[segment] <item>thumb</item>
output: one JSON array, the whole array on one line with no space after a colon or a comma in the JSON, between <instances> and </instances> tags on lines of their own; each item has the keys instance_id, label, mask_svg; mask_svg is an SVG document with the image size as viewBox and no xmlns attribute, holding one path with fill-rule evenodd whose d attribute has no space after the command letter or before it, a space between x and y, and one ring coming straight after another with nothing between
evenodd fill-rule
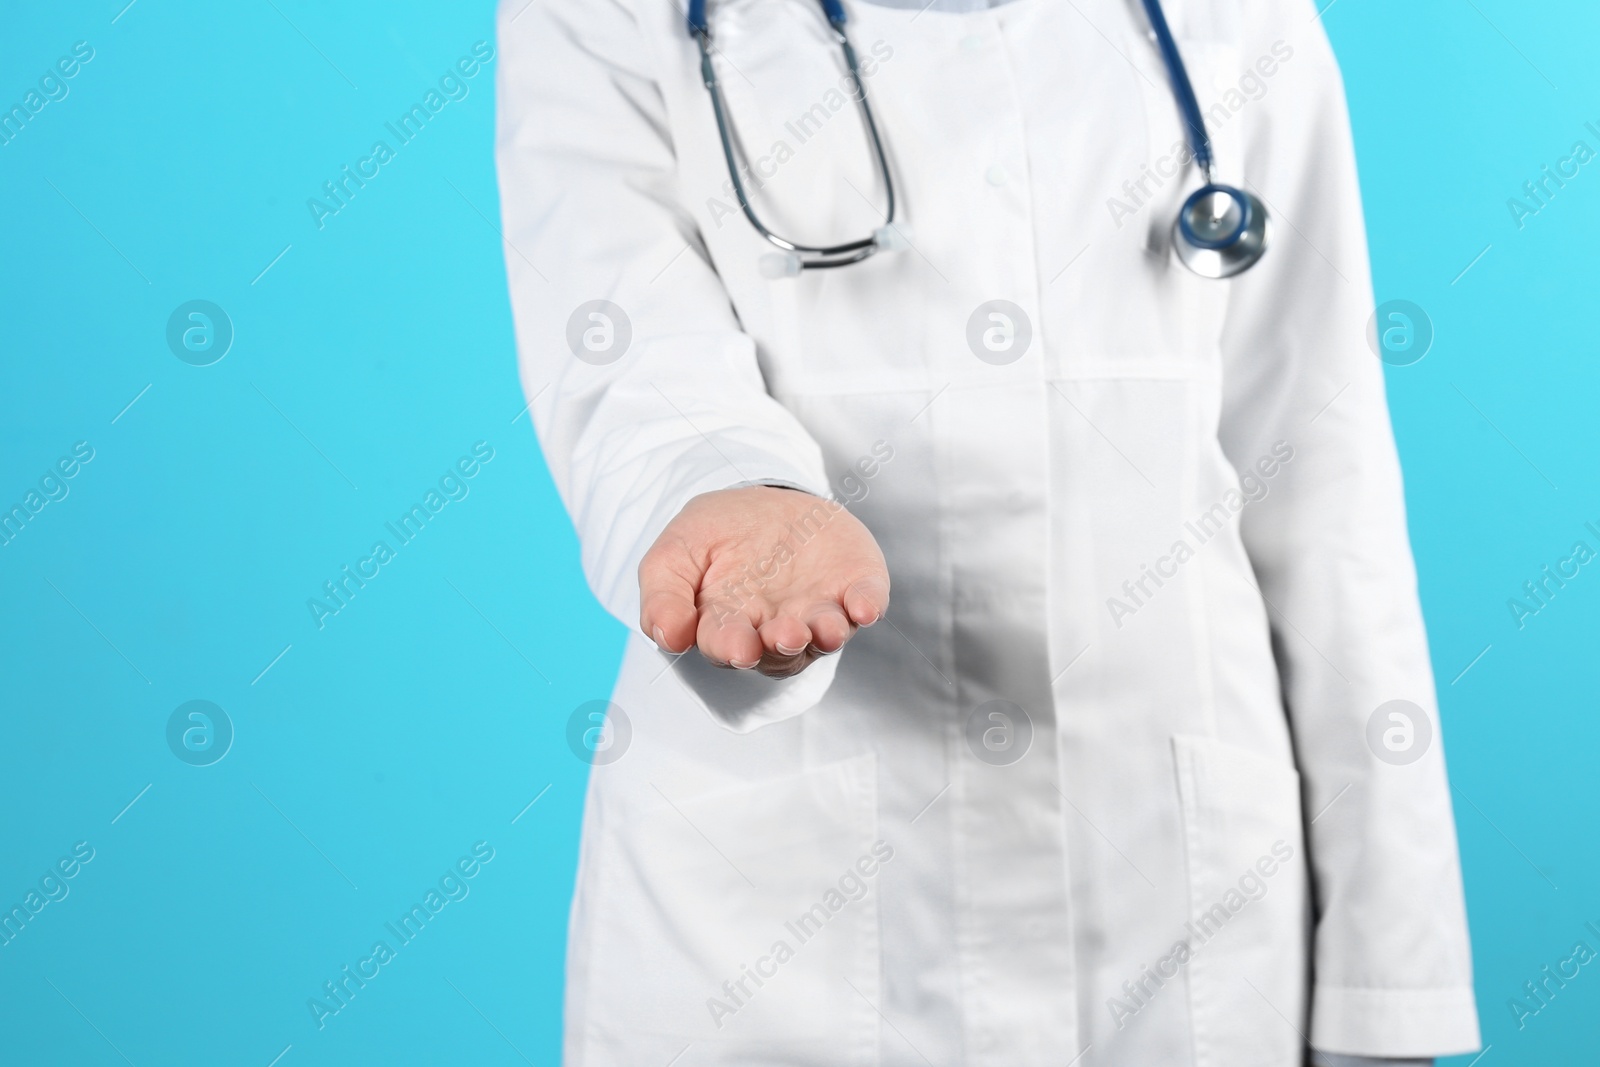
<instances>
[{"instance_id":1,"label":"thumb","mask_svg":"<svg viewBox=\"0 0 1600 1067\"><path fill-rule=\"evenodd\" d=\"M694 647L698 623L696 599L703 571L680 545L665 546L658 543L642 559L639 568L641 613L640 629L664 651L676 654Z\"/></svg>"}]
</instances>

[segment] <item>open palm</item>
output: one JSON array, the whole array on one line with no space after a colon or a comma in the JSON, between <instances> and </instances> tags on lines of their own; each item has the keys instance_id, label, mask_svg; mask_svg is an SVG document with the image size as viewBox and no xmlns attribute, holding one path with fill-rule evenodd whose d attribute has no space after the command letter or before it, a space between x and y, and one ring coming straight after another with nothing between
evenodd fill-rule
<instances>
[{"instance_id":1,"label":"open palm","mask_svg":"<svg viewBox=\"0 0 1600 1067\"><path fill-rule=\"evenodd\" d=\"M859 627L872 625L888 610L889 580L883 554L868 529L842 505L795 490L757 486L707 493L692 499L665 529L640 563L641 627L665 651L676 653L695 647L712 663L783 678L797 673L821 655L837 652Z\"/></svg>"}]
</instances>

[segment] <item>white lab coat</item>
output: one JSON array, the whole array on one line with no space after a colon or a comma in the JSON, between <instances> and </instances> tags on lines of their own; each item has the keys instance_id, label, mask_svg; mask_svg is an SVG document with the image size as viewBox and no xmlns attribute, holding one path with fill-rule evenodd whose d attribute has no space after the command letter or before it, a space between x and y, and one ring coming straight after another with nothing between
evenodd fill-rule
<instances>
[{"instance_id":1,"label":"white lab coat","mask_svg":"<svg viewBox=\"0 0 1600 1067\"><path fill-rule=\"evenodd\" d=\"M1183 130L1156 50L1132 0L1025 0L968 15L849 6L914 248L848 268L771 281L758 268L766 247L736 210L693 45L673 0L507 0L500 13L499 165L507 260L524 382L547 461L581 538L584 570L603 605L637 629L637 563L665 524L696 493L767 481L845 497L881 543L894 583L889 617L791 681L713 670L693 652L673 665L636 631L612 696L632 727L624 754L592 770L570 933L565 1048L569 1065L998 1065L1300 1067L1306 1041L1331 1052L1419 1057L1474 1049L1478 1036L1452 815L1381 367L1364 337L1373 304L1353 153L1338 68L1306 0L1171 0L1167 12L1212 125L1221 178L1259 190L1274 214L1273 246L1259 267L1230 283L1196 279L1171 261L1166 234L1195 171L1175 165ZM836 94L841 64L813 0L727 0L711 5L723 80L769 224L802 241L853 239L880 224L881 193L853 105ZM1415 702L1434 726L1427 754L1407 766L1380 761L1366 739L1373 710L1395 698ZM1022 308L1031 338L1018 359L978 358L967 336L974 311L997 298ZM572 354L568 318L598 298L624 309L627 349L614 363Z\"/></svg>"}]
</instances>

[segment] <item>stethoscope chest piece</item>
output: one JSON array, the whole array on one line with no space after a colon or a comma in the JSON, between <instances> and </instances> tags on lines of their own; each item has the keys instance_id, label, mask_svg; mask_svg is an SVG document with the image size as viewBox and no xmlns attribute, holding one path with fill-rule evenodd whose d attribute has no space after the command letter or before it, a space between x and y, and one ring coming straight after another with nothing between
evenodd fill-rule
<instances>
[{"instance_id":1,"label":"stethoscope chest piece","mask_svg":"<svg viewBox=\"0 0 1600 1067\"><path fill-rule=\"evenodd\" d=\"M1196 274L1211 279L1227 278L1242 272L1260 260L1268 245L1269 214L1259 198L1235 187L1209 182L1189 196L1182 206L1172 232L1173 248L1180 262Z\"/></svg>"}]
</instances>

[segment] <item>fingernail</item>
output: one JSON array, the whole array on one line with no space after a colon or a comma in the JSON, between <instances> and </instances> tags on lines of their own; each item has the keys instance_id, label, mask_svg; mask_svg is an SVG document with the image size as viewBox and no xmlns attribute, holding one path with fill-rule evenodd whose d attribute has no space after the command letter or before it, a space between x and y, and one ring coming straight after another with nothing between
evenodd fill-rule
<instances>
[{"instance_id":1,"label":"fingernail","mask_svg":"<svg viewBox=\"0 0 1600 1067\"><path fill-rule=\"evenodd\" d=\"M735 661L730 661L730 666L738 670L749 670L754 668L759 661L754 661L746 663L742 663Z\"/></svg>"},{"instance_id":2,"label":"fingernail","mask_svg":"<svg viewBox=\"0 0 1600 1067\"><path fill-rule=\"evenodd\" d=\"M670 653L661 628L658 626L653 628L652 635L654 641L660 651Z\"/></svg>"},{"instance_id":3,"label":"fingernail","mask_svg":"<svg viewBox=\"0 0 1600 1067\"><path fill-rule=\"evenodd\" d=\"M786 656L794 656L798 655L805 650L805 646L792 649L778 643L775 647L780 654Z\"/></svg>"}]
</instances>

